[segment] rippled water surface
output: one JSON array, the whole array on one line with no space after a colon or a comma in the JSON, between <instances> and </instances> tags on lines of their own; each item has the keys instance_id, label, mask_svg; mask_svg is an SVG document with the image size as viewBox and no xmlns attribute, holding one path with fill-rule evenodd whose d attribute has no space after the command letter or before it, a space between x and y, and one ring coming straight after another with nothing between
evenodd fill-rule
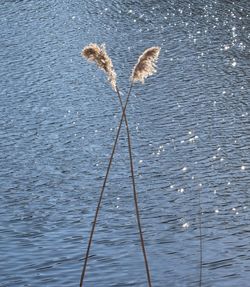
<instances>
[{"instance_id":1,"label":"rippled water surface","mask_svg":"<svg viewBox=\"0 0 250 287\"><path fill-rule=\"evenodd\" d=\"M112 91L103 73L80 57L81 48L91 42L105 43L118 75L118 82L124 98L128 90L130 73L139 56L144 49L154 45L162 46L157 74L146 80L145 84L134 87L127 111L131 132L139 203L146 246L154 287L177 286L199 286L199 193L202 207L203 279L202 286L249 286L250 274L250 231L249 227L250 155L249 97L250 63L250 5L248 0L139 1L98 0L94 1L36 0L6 1L0 3L0 59L1 97L0 118L0 287L25 286L39 287L78 286L90 228L121 111L116 96ZM146 275L138 235L134 209L125 129L123 128L101 209L87 270L86 287L127 286L147 286Z\"/></svg>"}]
</instances>

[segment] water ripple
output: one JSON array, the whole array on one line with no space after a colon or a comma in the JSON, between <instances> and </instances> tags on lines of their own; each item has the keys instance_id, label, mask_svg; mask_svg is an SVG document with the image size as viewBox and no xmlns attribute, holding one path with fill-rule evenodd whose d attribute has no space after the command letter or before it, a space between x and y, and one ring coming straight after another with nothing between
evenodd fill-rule
<instances>
[{"instance_id":1,"label":"water ripple","mask_svg":"<svg viewBox=\"0 0 250 287\"><path fill-rule=\"evenodd\" d=\"M161 53L158 64L158 73L142 84L134 87L127 112L131 130L138 195L144 234L154 286L197 286L199 282L199 192L201 196L203 253L203 286L247 286L250 272L249 241L249 141L249 27L248 1L185 1L125 1L54 1L6 1L1 5L0 18L1 26L0 75L1 79L0 132L0 215L1 219L0 234L0 266L1 286L78 286L79 279L92 220L120 115L118 101L101 72L80 57L81 48L90 42L105 43L118 74L118 82L124 98L129 85L128 79L140 53L151 45L161 45ZM146 278L135 216L125 132L123 128L100 213L87 273L86 286L146 286Z\"/></svg>"}]
</instances>

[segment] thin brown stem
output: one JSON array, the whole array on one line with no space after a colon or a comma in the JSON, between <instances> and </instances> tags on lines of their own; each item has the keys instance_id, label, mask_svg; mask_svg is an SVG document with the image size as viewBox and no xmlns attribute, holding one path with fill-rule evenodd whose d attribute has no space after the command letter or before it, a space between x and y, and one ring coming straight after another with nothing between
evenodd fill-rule
<instances>
[{"instance_id":1,"label":"thin brown stem","mask_svg":"<svg viewBox=\"0 0 250 287\"><path fill-rule=\"evenodd\" d=\"M124 117L126 128L128 143L128 148L130 163L130 167L132 182L133 189L134 201L136 213L137 222L138 226L140 239L145 265L147 275L148 287L152 287L149 266L147 258L145 246L143 236L141 224L140 214L138 204L137 194L136 189L134 171L133 164L132 147L130 134L129 127L126 115L125 113ZM120 103L122 109L123 109L123 105L121 96L118 87L117 88L117 93Z\"/></svg>"},{"instance_id":2,"label":"thin brown stem","mask_svg":"<svg viewBox=\"0 0 250 287\"><path fill-rule=\"evenodd\" d=\"M199 223L199 250L200 256L199 261L200 266L199 281L199 287L203 286L202 285L202 281L203 259L203 253L202 236L202 215L201 198L201 194L202 188L200 188L199 191Z\"/></svg>"},{"instance_id":3,"label":"thin brown stem","mask_svg":"<svg viewBox=\"0 0 250 287\"><path fill-rule=\"evenodd\" d=\"M104 191L109 173L111 166L116 147L118 141L121 128L123 120L124 119L127 106L131 93L133 85L132 81L126 100L125 105L122 111L122 115L120 120L119 125L114 143L113 145L111 154L106 172L103 184L101 190L95 214L94 219L90 233L90 236L88 242L87 251L86 251L84 263L81 275L80 283L80 287L82 287L85 276L90 249L92 242L95 229L99 212Z\"/></svg>"}]
</instances>

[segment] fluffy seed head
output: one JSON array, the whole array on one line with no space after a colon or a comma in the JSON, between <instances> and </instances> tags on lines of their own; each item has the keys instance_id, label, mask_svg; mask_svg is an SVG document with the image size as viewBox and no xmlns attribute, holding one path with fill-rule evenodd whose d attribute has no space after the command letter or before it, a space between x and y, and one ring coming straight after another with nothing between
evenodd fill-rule
<instances>
[{"instance_id":1,"label":"fluffy seed head","mask_svg":"<svg viewBox=\"0 0 250 287\"><path fill-rule=\"evenodd\" d=\"M139 58L137 64L134 66L131 77L131 81L134 82L140 81L140 82L144 83L145 78L152 75L152 74L156 73L156 63L159 56L160 51L160 47L153 47L146 49L143 53Z\"/></svg>"},{"instance_id":2,"label":"fluffy seed head","mask_svg":"<svg viewBox=\"0 0 250 287\"><path fill-rule=\"evenodd\" d=\"M87 59L88 61L95 62L100 69L104 70L108 77L108 81L109 81L113 89L116 91L116 74L114 70L113 65L111 60L107 54L105 47L105 45L103 44L99 46L96 44L91 43L82 50L81 55Z\"/></svg>"}]
</instances>

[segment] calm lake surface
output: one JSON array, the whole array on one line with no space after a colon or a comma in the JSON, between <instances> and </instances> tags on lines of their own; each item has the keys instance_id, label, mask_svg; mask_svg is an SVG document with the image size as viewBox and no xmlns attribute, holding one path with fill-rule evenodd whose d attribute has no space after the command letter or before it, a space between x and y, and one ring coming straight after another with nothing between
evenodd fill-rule
<instances>
[{"instance_id":1,"label":"calm lake surface","mask_svg":"<svg viewBox=\"0 0 250 287\"><path fill-rule=\"evenodd\" d=\"M146 247L154 287L179 286L199 286L200 259L199 238L199 193L201 198L202 219L203 273L202 286L235 286L248 287L250 279L250 127L249 123L250 103L250 4L249 0L139 1L97 0L15 1L5 0L0 2L0 76L1 80L0 99L0 287L23 286L39 287L78 286L90 229L121 112L118 100L110 87L104 74L80 56L83 47L92 42L105 43L118 75L118 84L125 97L128 90L131 71L144 49L158 44L161 48L157 74L147 79L144 85L135 85L127 110L131 131L138 197ZM126 286L145 287L147 282L136 223L128 158L126 132L123 127L105 193L92 246L85 287L122 287Z\"/></svg>"}]
</instances>

